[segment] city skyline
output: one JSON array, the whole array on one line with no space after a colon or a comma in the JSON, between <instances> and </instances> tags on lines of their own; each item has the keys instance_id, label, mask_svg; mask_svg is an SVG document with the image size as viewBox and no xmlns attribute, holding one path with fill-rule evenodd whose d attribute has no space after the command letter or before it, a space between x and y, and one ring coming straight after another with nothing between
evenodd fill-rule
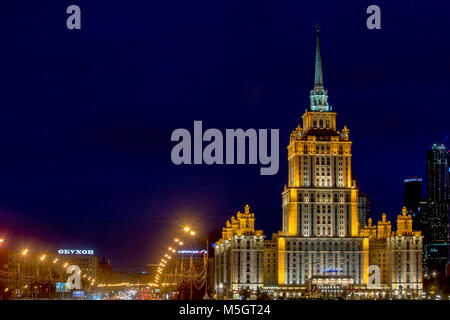
<instances>
[{"instance_id":1,"label":"city skyline","mask_svg":"<svg viewBox=\"0 0 450 320\"><path fill-rule=\"evenodd\" d=\"M365 29L356 12L362 8L349 8L349 19L344 21L331 17L319 19L288 7L273 12L274 30L269 30L263 14L267 8L255 5L242 8L235 21L212 22L214 15L199 19L199 25L215 25L210 32L192 26L186 30L178 29L188 21L181 18L167 33L154 31L152 23L146 28L126 15L127 28L116 39L110 35L125 26L111 25L112 30L105 30L96 14L100 4L90 4L89 28L78 35L68 35L53 28L56 18L41 23L47 34L38 50L31 54L29 50L39 43L31 38L43 32L27 29L36 21L30 13L46 10L30 3L26 8L10 6L9 12L20 20L22 28L3 36L7 50L0 53L3 68L0 72L1 94L1 147L5 154L0 163L0 226L23 226L6 230L19 247L26 245L21 238L42 242L45 247L92 247L102 256L112 257L113 266L143 266L159 258L159 250L149 251L145 245L151 241L161 247L163 238L184 219L154 222L149 219L170 216L196 217L193 223L206 232L222 226L225 220L245 204L249 204L258 217L257 224L268 235L281 228L281 204L279 195L287 179L286 149L290 130L295 127L308 103L308 94L312 84L314 52L311 46L312 25L319 20L323 29L324 80L330 93L330 102L339 116L338 127L346 125L352 130L354 170L360 191L371 195L371 215L378 221L384 211L393 222L403 204L403 179L413 176L425 178L425 151L448 135L448 117L446 84L448 45L438 41L444 22L426 20L402 25L403 17L394 24L394 14L386 11L382 30L377 34ZM212 127L280 128L280 170L275 177L259 177L258 166L176 168L170 161L170 132L177 127L189 127L197 118ZM439 117L426 114L432 90L433 100L444 102L433 106ZM130 261L124 239L141 254ZM3 30L11 30L16 21L8 19L1 22ZM216 215L201 225L201 215ZM90 58L85 52L92 49L101 50ZM72 75L64 84L59 81L67 73ZM260 10L253 17L248 12L251 8ZM171 31L177 41L167 43ZM181 41L190 31L198 34ZM330 14L334 8L331 4L324 9ZM122 49L119 44L129 44L130 50ZM245 27L248 19L253 22L253 27ZM391 11L400 10L394 5L388 5ZM19 41L21 36L28 40L27 45ZM162 22L151 13L152 21ZM111 7L109 13L114 14L118 8ZM105 49L94 43L101 40ZM130 17L137 12L128 8ZM309 12L317 8L309 3ZM30 65L40 60L42 66ZM412 10L422 9L411 4ZM420 40L422 47L413 45Z\"/></svg>"}]
</instances>

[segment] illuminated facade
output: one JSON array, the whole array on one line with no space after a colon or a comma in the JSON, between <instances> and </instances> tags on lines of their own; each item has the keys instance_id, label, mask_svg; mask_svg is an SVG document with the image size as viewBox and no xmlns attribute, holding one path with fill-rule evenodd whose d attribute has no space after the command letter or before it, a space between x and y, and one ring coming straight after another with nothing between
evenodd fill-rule
<instances>
[{"instance_id":1,"label":"illuminated facade","mask_svg":"<svg viewBox=\"0 0 450 320\"><path fill-rule=\"evenodd\" d=\"M58 258L62 261L64 261L71 265L75 265L79 266L84 273L86 273L87 277L93 277L94 279L98 278L99 272L99 257L94 255L93 254L93 250L69 250L69 253L65 253L58 249ZM80 253L75 253L75 251L80 251Z\"/></svg>"},{"instance_id":2,"label":"illuminated facade","mask_svg":"<svg viewBox=\"0 0 450 320\"><path fill-rule=\"evenodd\" d=\"M254 213L250 213L250 209L247 204L243 213L239 212L231 220L226 222L226 227L223 228L221 239L215 243L214 252L215 250L215 291L219 297L231 297L242 289L249 289L254 292L261 289L263 285L263 261L264 239L263 230L255 230L255 220Z\"/></svg>"},{"instance_id":3,"label":"illuminated facade","mask_svg":"<svg viewBox=\"0 0 450 320\"><path fill-rule=\"evenodd\" d=\"M397 216L397 231L392 231L391 222L386 220L386 214L382 214L382 221L379 221L377 226L372 225L372 221L370 218L367 225L361 231L361 236L369 238L369 264L378 266L380 269L380 280L379 287L371 286L378 289L384 288L394 290L418 290L422 289L422 254L423 238L420 231L413 231L412 227L413 223L412 216L407 214L407 208L403 206L402 214Z\"/></svg>"},{"instance_id":4,"label":"illuminated facade","mask_svg":"<svg viewBox=\"0 0 450 320\"><path fill-rule=\"evenodd\" d=\"M316 279L321 283L328 281L360 285L367 283L368 251L368 239L359 236L358 207L358 190L351 174L351 142L349 136L349 129L345 126L341 131L337 131L336 114L328 102L328 94L323 85L322 62L320 48L319 32L317 29L317 37L314 90L310 92L310 108L303 115L303 126L298 126L291 134L288 149L289 173L289 182L282 194L283 220L282 218L283 235L278 237L278 282L279 286L303 285Z\"/></svg>"},{"instance_id":5,"label":"illuminated facade","mask_svg":"<svg viewBox=\"0 0 450 320\"><path fill-rule=\"evenodd\" d=\"M434 144L431 150L427 151L426 155L427 175L427 200L422 212L422 225L424 233L424 267L429 272L433 272L444 273L445 268L448 257L449 229L448 225L450 196L449 167L449 152L444 144Z\"/></svg>"},{"instance_id":6,"label":"illuminated facade","mask_svg":"<svg viewBox=\"0 0 450 320\"><path fill-rule=\"evenodd\" d=\"M272 287L276 287L278 284L278 251L277 253L278 238L277 234L273 234L272 240L264 240L263 265L263 285L265 288Z\"/></svg>"},{"instance_id":7,"label":"illuminated facade","mask_svg":"<svg viewBox=\"0 0 450 320\"><path fill-rule=\"evenodd\" d=\"M273 297L306 298L315 298L326 296L354 297L359 296L385 298L389 295L419 294L422 287L422 235L412 229L412 218L404 207L397 220L397 232L393 229L385 214L375 227L369 217L369 201L360 202L356 182L352 178L351 163L352 157L349 130L345 125L339 132L336 125L336 114L328 103L328 95L323 85L321 50L318 29L317 38L314 88L310 94L310 106L303 116L303 122L291 133L288 148L288 183L282 193L282 230L272 236L272 240L263 240L263 232L254 230L254 219L250 222L249 217L253 218L246 207L246 216L239 215L237 220L233 218L224 229L222 239L216 243L216 292L229 292L248 284L269 294ZM262 271L259 258L241 259L249 255L249 250L262 255ZM238 271L245 269L255 271L254 277ZM239 239L244 242L244 247L239 243ZM260 272L262 272L262 284L260 280ZM241 229L248 224L249 228Z\"/></svg>"}]
</instances>

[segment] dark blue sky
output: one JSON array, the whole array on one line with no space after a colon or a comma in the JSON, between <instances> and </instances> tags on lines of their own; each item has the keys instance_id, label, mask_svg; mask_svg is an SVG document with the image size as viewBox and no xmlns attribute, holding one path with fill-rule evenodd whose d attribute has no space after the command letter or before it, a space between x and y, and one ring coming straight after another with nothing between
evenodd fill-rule
<instances>
[{"instance_id":1,"label":"dark blue sky","mask_svg":"<svg viewBox=\"0 0 450 320\"><path fill-rule=\"evenodd\" d=\"M164 244L184 222L190 222L203 232L223 225L226 219L248 203L256 214L257 224L267 235L281 228L281 192L287 180L286 148L291 130L296 127L309 103L309 93L313 83L315 37L313 23L322 23L321 41L325 86L328 90L330 103L338 114L338 128L348 125L353 142L353 171L361 190L372 196L372 215L377 219L384 211L394 220L403 203L403 178L410 176L425 176L425 150L449 134L450 52L448 14L450 6L441 1L331 1L119 1L30 1L1 1L0 13L0 233L7 233L10 245L17 248L30 245L34 248L83 247L112 258L113 266L125 270L137 269L158 258ZM202 120L205 128L280 128L280 170L276 176L259 176L259 166L176 166L171 163L171 131L180 127L192 130L193 120ZM82 31L69 31L66 27L66 7L77 3L82 9ZM367 30L366 7L378 3L382 14L382 30ZM140 220L109 223L98 223L125 219ZM151 222L154 217L176 218ZM210 218L197 217L203 215L218 215Z\"/></svg>"}]
</instances>

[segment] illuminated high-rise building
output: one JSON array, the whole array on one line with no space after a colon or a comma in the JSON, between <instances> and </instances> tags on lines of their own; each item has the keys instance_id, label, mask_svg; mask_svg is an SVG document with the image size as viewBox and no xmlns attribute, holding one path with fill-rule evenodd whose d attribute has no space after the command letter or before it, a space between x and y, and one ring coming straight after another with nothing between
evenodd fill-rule
<instances>
[{"instance_id":1,"label":"illuminated high-rise building","mask_svg":"<svg viewBox=\"0 0 450 320\"><path fill-rule=\"evenodd\" d=\"M302 123L291 133L288 148L288 182L282 193L282 229L270 239L263 240L263 230L254 230L254 217L248 210L229 221L223 231L222 239L215 243L216 293L218 297L226 295L235 297L240 288L248 287L253 290L260 290L274 297L301 298L316 298L322 295L348 297L357 292L363 296L386 298L388 294L414 294L418 296L422 287L422 237L420 231L413 231L412 217L405 207L397 218L397 231L393 229L385 213L376 226L371 223L368 195L360 199L356 182L352 177L351 165L352 157L349 130L346 126L338 132L336 122L336 113L328 103L328 94L323 85L322 60L320 48L319 29L317 31L314 89L310 92L310 105L302 117Z\"/></svg>"},{"instance_id":2,"label":"illuminated high-rise building","mask_svg":"<svg viewBox=\"0 0 450 320\"><path fill-rule=\"evenodd\" d=\"M310 93L310 107L302 116L303 124L298 126L291 134L288 149L289 173L289 182L282 194L282 236L278 236L278 281L280 285L295 285L309 283L338 283L344 286L365 284L367 280L368 254L368 238L359 237L358 206L358 190L355 180L352 180L351 163L352 158L351 149L352 144L349 134L349 129L345 126L338 132L336 122L336 115L328 101L328 92L324 87L319 32L317 27L317 34L314 89Z\"/></svg>"},{"instance_id":3,"label":"illuminated high-rise building","mask_svg":"<svg viewBox=\"0 0 450 320\"><path fill-rule=\"evenodd\" d=\"M426 207L423 213L424 235L424 266L427 271L443 273L448 259L448 253L449 229L448 225L449 213L449 165L448 150L444 144L434 144L431 150L427 151L426 155L427 177L427 199Z\"/></svg>"}]
</instances>

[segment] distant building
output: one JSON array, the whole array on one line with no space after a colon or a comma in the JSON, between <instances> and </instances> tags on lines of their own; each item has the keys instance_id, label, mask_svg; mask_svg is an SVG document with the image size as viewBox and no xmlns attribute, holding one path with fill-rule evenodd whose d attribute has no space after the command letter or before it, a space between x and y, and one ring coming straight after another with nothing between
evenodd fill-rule
<instances>
[{"instance_id":1,"label":"distant building","mask_svg":"<svg viewBox=\"0 0 450 320\"><path fill-rule=\"evenodd\" d=\"M99 257L94 255L94 250L63 249L59 249L58 252L58 260L66 262L70 265L77 265L85 276L85 278L90 278L95 279L98 284L99 282Z\"/></svg>"},{"instance_id":2,"label":"distant building","mask_svg":"<svg viewBox=\"0 0 450 320\"><path fill-rule=\"evenodd\" d=\"M421 215L420 217L421 208L420 204L422 200L422 178L418 177L408 178L404 180L404 204L407 209L407 213L411 215L413 220L413 228L416 230L422 230L421 221Z\"/></svg>"},{"instance_id":3,"label":"distant building","mask_svg":"<svg viewBox=\"0 0 450 320\"><path fill-rule=\"evenodd\" d=\"M158 264L147 264L146 268L147 274L149 281L152 281L155 277L157 275L157 271L160 265Z\"/></svg>"},{"instance_id":4,"label":"distant building","mask_svg":"<svg viewBox=\"0 0 450 320\"><path fill-rule=\"evenodd\" d=\"M236 298L239 294L240 290L244 290L248 289L254 294L263 287L263 262L264 238L262 230L255 230L255 218L248 205L246 205L244 213L238 212L236 216L231 218L231 220L226 222L226 227L223 228L222 237L215 245L215 291L218 298L231 297Z\"/></svg>"},{"instance_id":5,"label":"distant building","mask_svg":"<svg viewBox=\"0 0 450 320\"><path fill-rule=\"evenodd\" d=\"M17 273L18 271L17 263L18 259L18 253L15 251L0 247L0 294L3 300L9 299L21 294L19 293L19 288L23 286L19 286L19 278Z\"/></svg>"},{"instance_id":6,"label":"distant building","mask_svg":"<svg viewBox=\"0 0 450 320\"><path fill-rule=\"evenodd\" d=\"M53 262L57 255L45 254L45 260L40 259L44 254L28 252L27 255L20 251L0 247L0 287L2 299L21 298L50 298L55 297L55 282L65 282L67 278L64 267L62 267L61 263L57 264Z\"/></svg>"},{"instance_id":7,"label":"distant building","mask_svg":"<svg viewBox=\"0 0 450 320\"><path fill-rule=\"evenodd\" d=\"M110 260L105 258L106 257L102 257L100 263L99 261L99 265L98 282L104 284L110 284L114 282L114 271L111 265Z\"/></svg>"},{"instance_id":8,"label":"distant building","mask_svg":"<svg viewBox=\"0 0 450 320\"><path fill-rule=\"evenodd\" d=\"M424 267L429 272L435 272L444 273L445 267L448 260L448 249L449 229L448 225L449 211L449 165L448 150L444 144L434 144L431 150L427 151L426 155L427 177L427 190L426 205L423 209L423 216L422 220L424 235Z\"/></svg>"},{"instance_id":9,"label":"distant building","mask_svg":"<svg viewBox=\"0 0 450 320\"><path fill-rule=\"evenodd\" d=\"M358 202L358 216L359 228L361 229L367 224L368 220L370 217L370 196L361 192L359 193Z\"/></svg>"}]
</instances>

